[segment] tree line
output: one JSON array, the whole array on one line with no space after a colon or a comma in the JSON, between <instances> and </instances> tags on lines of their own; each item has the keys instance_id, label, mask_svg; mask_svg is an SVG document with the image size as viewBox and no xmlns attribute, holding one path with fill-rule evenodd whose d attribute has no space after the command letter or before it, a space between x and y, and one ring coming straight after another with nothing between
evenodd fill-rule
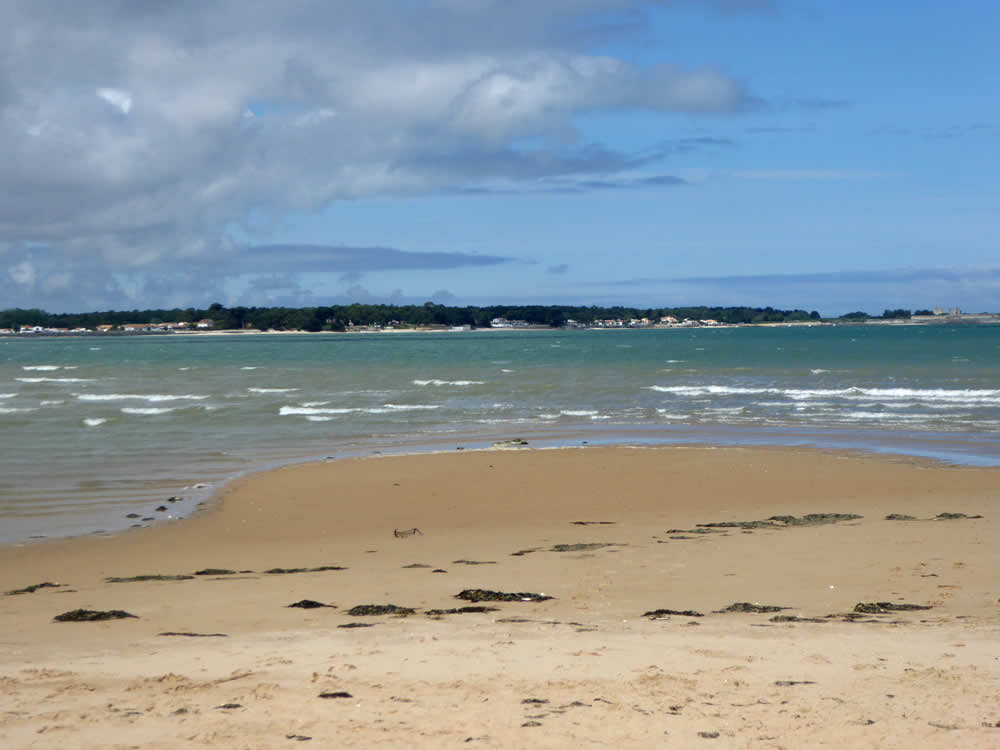
<instances>
[{"instance_id":1,"label":"tree line","mask_svg":"<svg viewBox=\"0 0 1000 750\"><path fill-rule=\"evenodd\" d=\"M344 331L350 326L456 326L489 327L493 318L525 321L529 324L562 327L572 320L585 327L604 320L648 319L655 322L668 315L679 320L714 320L723 324L743 324L818 321L822 318L817 311L785 310L768 307L745 307L694 306L652 308L550 305L449 306L428 302L421 305L355 304L296 308L282 307L226 307L216 302L207 308L188 308L105 311L78 313L51 313L37 309L11 309L0 311L0 328L17 328L21 326L39 326L53 328L95 328L100 325L121 326L125 324L187 322L192 324L210 318L214 329L237 329L329 331ZM911 311L903 309L887 310L879 317L860 311L848 313L838 318L845 321L873 319L877 317L898 319L911 317ZM931 314L920 309L916 314Z\"/></svg>"}]
</instances>

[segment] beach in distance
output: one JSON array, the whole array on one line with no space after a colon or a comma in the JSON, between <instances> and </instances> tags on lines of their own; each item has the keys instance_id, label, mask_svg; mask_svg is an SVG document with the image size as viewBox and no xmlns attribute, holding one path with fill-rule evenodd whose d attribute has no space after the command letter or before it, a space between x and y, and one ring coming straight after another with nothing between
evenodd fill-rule
<instances>
[{"instance_id":1,"label":"beach in distance","mask_svg":"<svg viewBox=\"0 0 1000 750\"><path fill-rule=\"evenodd\" d=\"M519 448L321 461L256 473L230 483L189 519L119 533L0 546L0 745L13 748L347 747L759 747L1000 748L1000 550L997 546L998 478L996 467L953 466L922 459L794 448L735 446L533 448Z\"/></svg>"}]
</instances>

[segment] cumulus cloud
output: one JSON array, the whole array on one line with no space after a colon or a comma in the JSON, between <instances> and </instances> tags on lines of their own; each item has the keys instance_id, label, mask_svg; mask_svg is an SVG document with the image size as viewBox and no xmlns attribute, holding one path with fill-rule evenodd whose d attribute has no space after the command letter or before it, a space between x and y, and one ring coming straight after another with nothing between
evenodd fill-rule
<instances>
[{"instance_id":1,"label":"cumulus cloud","mask_svg":"<svg viewBox=\"0 0 1000 750\"><path fill-rule=\"evenodd\" d=\"M472 188L499 179L514 182L612 176L643 161L637 156L579 143L574 118L592 112L740 113L757 105L743 84L722 70L665 64L644 67L612 55L591 53L590 41L633 33L644 9L673 5L665 0L543 0L530 3L484 0L356 1L352 0L220 0L214 3L35 0L3 3L0 12L0 243L50 248L69 264L101 269L103 281L83 282L97 271L72 274L75 293L100 297L100 285L116 287L115 274L227 252L226 231L258 210L309 212L334 201L384 194L419 194ZM752 11L767 5L753 0L704 0L708 8ZM9 264L7 278L25 279L28 267ZM34 267L38 279L62 269ZM66 289L65 279L51 281L49 287Z\"/></svg>"}]
</instances>

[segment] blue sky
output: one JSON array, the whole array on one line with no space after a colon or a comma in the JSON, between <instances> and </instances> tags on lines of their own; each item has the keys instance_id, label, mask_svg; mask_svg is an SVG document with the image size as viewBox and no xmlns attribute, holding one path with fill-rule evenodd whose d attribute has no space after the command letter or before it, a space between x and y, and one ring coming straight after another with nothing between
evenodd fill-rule
<instances>
[{"instance_id":1,"label":"blue sky","mask_svg":"<svg viewBox=\"0 0 1000 750\"><path fill-rule=\"evenodd\" d=\"M0 157L8 167L0 173L0 307L35 306L55 311L163 306L326 304L358 301L671 305L769 305L820 310L825 316L860 309L944 307L1000 311L1000 102L1000 12L987 0L948 3L767 0L374 0L370 2L222 0L209 6L158 1L129 7L107 0L80 5L43 0L7 4L0 15Z\"/></svg>"}]
</instances>

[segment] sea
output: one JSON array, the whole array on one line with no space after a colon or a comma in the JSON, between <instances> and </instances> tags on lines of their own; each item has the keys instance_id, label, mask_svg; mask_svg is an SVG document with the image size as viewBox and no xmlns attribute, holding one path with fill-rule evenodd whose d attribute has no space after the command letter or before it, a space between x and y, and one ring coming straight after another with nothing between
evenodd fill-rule
<instances>
[{"instance_id":1,"label":"sea","mask_svg":"<svg viewBox=\"0 0 1000 750\"><path fill-rule=\"evenodd\" d=\"M0 339L0 543L118 531L186 516L226 482L249 472L296 462L398 453L471 450L518 438L537 448L588 444L794 446L906 456L962 465L1000 466L1000 326L940 324L593 330L516 330L315 334L11 337Z\"/></svg>"}]
</instances>

